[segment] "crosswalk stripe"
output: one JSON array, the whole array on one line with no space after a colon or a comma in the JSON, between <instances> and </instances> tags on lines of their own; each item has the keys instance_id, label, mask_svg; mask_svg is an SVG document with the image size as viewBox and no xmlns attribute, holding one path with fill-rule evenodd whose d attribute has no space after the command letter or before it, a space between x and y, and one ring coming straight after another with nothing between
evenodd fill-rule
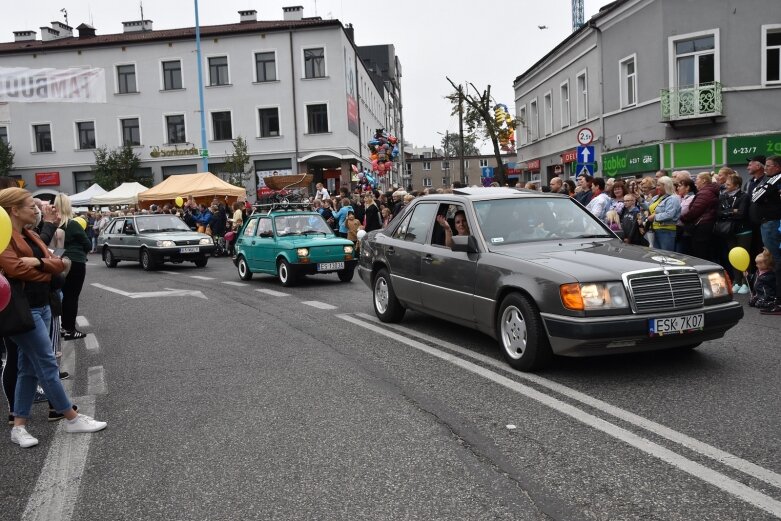
<instances>
[{"instance_id":1,"label":"crosswalk stripe","mask_svg":"<svg viewBox=\"0 0 781 521\"><path fill-rule=\"evenodd\" d=\"M257 289L256 291L272 296L279 297L289 296L289 294L287 293L282 292L269 289Z\"/></svg>"},{"instance_id":2,"label":"crosswalk stripe","mask_svg":"<svg viewBox=\"0 0 781 521\"><path fill-rule=\"evenodd\" d=\"M317 301L302 301L301 303L305 305L306 305L320 309L327 310L336 309L337 307L323 302Z\"/></svg>"}]
</instances>

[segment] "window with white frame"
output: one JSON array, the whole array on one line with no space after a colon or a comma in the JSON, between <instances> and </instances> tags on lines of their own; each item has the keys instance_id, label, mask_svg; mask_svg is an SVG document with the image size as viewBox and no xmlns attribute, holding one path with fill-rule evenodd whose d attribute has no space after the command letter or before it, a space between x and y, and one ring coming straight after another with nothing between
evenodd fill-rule
<instances>
[{"instance_id":1,"label":"window with white frame","mask_svg":"<svg viewBox=\"0 0 781 521\"><path fill-rule=\"evenodd\" d=\"M468 169L470 164L468 159L466 160L464 160L464 169Z\"/></svg>"},{"instance_id":2,"label":"window with white frame","mask_svg":"<svg viewBox=\"0 0 781 521\"><path fill-rule=\"evenodd\" d=\"M276 107L258 108L259 126L259 137L263 138L272 137L278 137L280 133L279 109Z\"/></svg>"},{"instance_id":3,"label":"window with white frame","mask_svg":"<svg viewBox=\"0 0 781 521\"><path fill-rule=\"evenodd\" d=\"M674 86L678 89L691 88L717 81L717 66L716 55L717 45L715 33L706 33L695 36L689 36L677 37L671 41L674 55Z\"/></svg>"},{"instance_id":4,"label":"window with white frame","mask_svg":"<svg viewBox=\"0 0 781 521\"><path fill-rule=\"evenodd\" d=\"M217 141L222 140L232 140L232 120L230 111L220 111L218 112L212 112L212 132L213 140Z\"/></svg>"},{"instance_id":5,"label":"window with white frame","mask_svg":"<svg viewBox=\"0 0 781 521\"><path fill-rule=\"evenodd\" d=\"M762 83L766 85L769 84L777 84L781 83L781 24L776 24L772 25L762 25L763 32L762 37L763 50L762 61Z\"/></svg>"},{"instance_id":6,"label":"window with white frame","mask_svg":"<svg viewBox=\"0 0 781 521\"><path fill-rule=\"evenodd\" d=\"M553 129L553 118L552 95L550 91L544 95L544 118L545 134L547 135L552 133Z\"/></svg>"},{"instance_id":7,"label":"window with white frame","mask_svg":"<svg viewBox=\"0 0 781 521\"><path fill-rule=\"evenodd\" d=\"M518 115L520 120L518 128L519 136L518 136L520 144L524 145L528 143L529 131L528 133L529 126L529 122L527 118L527 114L526 105L522 105L519 109ZM479 165L482 166L488 166L487 165Z\"/></svg>"},{"instance_id":8,"label":"window with white frame","mask_svg":"<svg viewBox=\"0 0 781 521\"><path fill-rule=\"evenodd\" d=\"M52 147L51 130L51 124L36 124L32 126L35 145L35 152L50 152L54 149Z\"/></svg>"},{"instance_id":9,"label":"window with white frame","mask_svg":"<svg viewBox=\"0 0 781 521\"><path fill-rule=\"evenodd\" d=\"M405 167L406 175L411 176L412 174L412 164L408 162L406 164L405 162Z\"/></svg>"},{"instance_id":10,"label":"window with white frame","mask_svg":"<svg viewBox=\"0 0 781 521\"><path fill-rule=\"evenodd\" d=\"M423 178L423 186L426 187L432 187L432 183L431 178L426 178Z\"/></svg>"},{"instance_id":11,"label":"window with white frame","mask_svg":"<svg viewBox=\"0 0 781 521\"><path fill-rule=\"evenodd\" d=\"M225 56L208 57L209 75L210 86L230 85L229 76L228 56Z\"/></svg>"},{"instance_id":12,"label":"window with white frame","mask_svg":"<svg viewBox=\"0 0 781 521\"><path fill-rule=\"evenodd\" d=\"M426 171L430 171L431 169L431 162L429 161L424 161L423 164L423 170Z\"/></svg>"},{"instance_id":13,"label":"window with white frame","mask_svg":"<svg viewBox=\"0 0 781 521\"><path fill-rule=\"evenodd\" d=\"M449 160L445 160L441 162L441 170L449 170L450 168L450 162Z\"/></svg>"},{"instance_id":14,"label":"window with white frame","mask_svg":"<svg viewBox=\"0 0 781 521\"><path fill-rule=\"evenodd\" d=\"M255 53L256 82L264 82L275 81L277 80L276 71L276 58L274 50L267 52L261 52Z\"/></svg>"},{"instance_id":15,"label":"window with white frame","mask_svg":"<svg viewBox=\"0 0 781 521\"><path fill-rule=\"evenodd\" d=\"M568 127L570 124L570 110L569 87L569 79L560 85L560 110L561 114L560 116L562 129Z\"/></svg>"},{"instance_id":16,"label":"window with white frame","mask_svg":"<svg viewBox=\"0 0 781 521\"><path fill-rule=\"evenodd\" d=\"M77 141L78 149L83 150L96 149L95 126L95 122L93 121L76 122Z\"/></svg>"},{"instance_id":17,"label":"window with white frame","mask_svg":"<svg viewBox=\"0 0 781 521\"><path fill-rule=\"evenodd\" d=\"M487 167L488 165L488 159L479 159L479 166L480 168Z\"/></svg>"},{"instance_id":18,"label":"window with white frame","mask_svg":"<svg viewBox=\"0 0 781 521\"><path fill-rule=\"evenodd\" d=\"M183 89L181 61L179 60L162 61L163 90L176 90Z\"/></svg>"},{"instance_id":19,"label":"window with white frame","mask_svg":"<svg viewBox=\"0 0 781 521\"><path fill-rule=\"evenodd\" d=\"M177 144L186 143L185 115L181 114L174 115L169 115L165 116L167 144Z\"/></svg>"},{"instance_id":20,"label":"window with white frame","mask_svg":"<svg viewBox=\"0 0 781 521\"><path fill-rule=\"evenodd\" d=\"M529 128L529 135L528 139L530 142L535 140L539 138L539 123L537 103L537 99L535 98L530 102L529 107L529 117L530 121Z\"/></svg>"},{"instance_id":21,"label":"window with white frame","mask_svg":"<svg viewBox=\"0 0 781 521\"><path fill-rule=\"evenodd\" d=\"M138 92L137 88L135 68L135 64L129 64L125 65L118 65L116 69L117 71L117 92L122 94Z\"/></svg>"},{"instance_id":22,"label":"window with white frame","mask_svg":"<svg viewBox=\"0 0 781 521\"><path fill-rule=\"evenodd\" d=\"M7 144L9 143L8 136L8 127L4 126L0 126L0 142Z\"/></svg>"},{"instance_id":23,"label":"window with white frame","mask_svg":"<svg viewBox=\"0 0 781 521\"><path fill-rule=\"evenodd\" d=\"M133 146L140 146L141 144L139 118L124 118L120 120L120 126L122 141L122 145Z\"/></svg>"},{"instance_id":24,"label":"window with white frame","mask_svg":"<svg viewBox=\"0 0 781 521\"><path fill-rule=\"evenodd\" d=\"M304 49L304 64L305 78L320 78L325 77L325 59L324 48L314 48L310 49Z\"/></svg>"},{"instance_id":25,"label":"window with white frame","mask_svg":"<svg viewBox=\"0 0 781 521\"><path fill-rule=\"evenodd\" d=\"M328 109L327 104L313 104L305 106L307 110L308 134L329 133L328 118Z\"/></svg>"},{"instance_id":26,"label":"window with white frame","mask_svg":"<svg viewBox=\"0 0 781 521\"><path fill-rule=\"evenodd\" d=\"M621 108L633 106L637 104L637 83L636 56L634 54L619 61L620 87L620 92Z\"/></svg>"},{"instance_id":27,"label":"window with white frame","mask_svg":"<svg viewBox=\"0 0 781 521\"><path fill-rule=\"evenodd\" d=\"M577 98L577 114L578 122L586 120L588 117L588 94L587 75L587 71L585 70L580 73L576 76Z\"/></svg>"}]
</instances>

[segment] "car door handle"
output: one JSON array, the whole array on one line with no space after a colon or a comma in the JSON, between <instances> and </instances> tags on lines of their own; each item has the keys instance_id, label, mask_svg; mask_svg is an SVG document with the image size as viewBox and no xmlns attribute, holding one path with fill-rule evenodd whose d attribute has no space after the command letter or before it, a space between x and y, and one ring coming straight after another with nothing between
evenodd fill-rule
<instances>
[{"instance_id":1,"label":"car door handle","mask_svg":"<svg viewBox=\"0 0 781 521\"><path fill-rule=\"evenodd\" d=\"M388 247L387 250L386 249L388 255L392 255L395 254L395 248L391 246L392 247Z\"/></svg>"},{"instance_id":2,"label":"car door handle","mask_svg":"<svg viewBox=\"0 0 781 521\"><path fill-rule=\"evenodd\" d=\"M424 262L429 263L429 264L433 262L433 258L432 258L431 254L427 254L423 259Z\"/></svg>"}]
</instances>

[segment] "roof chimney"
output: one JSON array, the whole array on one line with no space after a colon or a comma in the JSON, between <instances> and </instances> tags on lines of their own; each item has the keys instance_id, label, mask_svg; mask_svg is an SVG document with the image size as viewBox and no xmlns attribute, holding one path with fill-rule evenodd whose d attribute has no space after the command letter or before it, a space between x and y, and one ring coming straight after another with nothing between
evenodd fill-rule
<instances>
[{"instance_id":1,"label":"roof chimney","mask_svg":"<svg viewBox=\"0 0 781 521\"><path fill-rule=\"evenodd\" d=\"M285 21L291 21L302 20L303 16L303 6L291 6L287 7L283 7L283 13Z\"/></svg>"},{"instance_id":2,"label":"roof chimney","mask_svg":"<svg viewBox=\"0 0 781 521\"><path fill-rule=\"evenodd\" d=\"M240 22L257 22L257 10L243 10L238 12L240 16Z\"/></svg>"},{"instance_id":3,"label":"roof chimney","mask_svg":"<svg viewBox=\"0 0 781 521\"><path fill-rule=\"evenodd\" d=\"M14 31L15 42L28 41L32 41L36 40L36 31Z\"/></svg>"},{"instance_id":4,"label":"roof chimney","mask_svg":"<svg viewBox=\"0 0 781 521\"><path fill-rule=\"evenodd\" d=\"M122 22L123 26L123 32L126 33L134 32L151 31L153 30L153 24L152 20L138 20L136 21L132 21Z\"/></svg>"},{"instance_id":5,"label":"roof chimney","mask_svg":"<svg viewBox=\"0 0 781 521\"><path fill-rule=\"evenodd\" d=\"M60 38L71 37L73 36L73 28L65 24L58 21L51 21L52 28L60 32Z\"/></svg>"},{"instance_id":6,"label":"roof chimney","mask_svg":"<svg viewBox=\"0 0 781 521\"><path fill-rule=\"evenodd\" d=\"M51 41L56 39L60 37L60 32L50 27L42 26L40 28L42 36L42 41L46 42L47 41Z\"/></svg>"},{"instance_id":7,"label":"roof chimney","mask_svg":"<svg viewBox=\"0 0 781 521\"><path fill-rule=\"evenodd\" d=\"M95 36L96 29L90 25L85 23L82 23L76 28L79 32L79 39L93 37Z\"/></svg>"},{"instance_id":8,"label":"roof chimney","mask_svg":"<svg viewBox=\"0 0 781 521\"><path fill-rule=\"evenodd\" d=\"M350 41L350 42L354 43L354 29L353 24L349 23L344 26L345 33Z\"/></svg>"}]
</instances>

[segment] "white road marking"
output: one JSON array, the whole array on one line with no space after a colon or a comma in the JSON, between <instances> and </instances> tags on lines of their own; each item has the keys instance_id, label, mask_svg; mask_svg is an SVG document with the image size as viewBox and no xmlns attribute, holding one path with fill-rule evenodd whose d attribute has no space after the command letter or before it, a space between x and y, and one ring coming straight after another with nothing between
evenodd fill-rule
<instances>
[{"instance_id":1,"label":"white road marking","mask_svg":"<svg viewBox=\"0 0 781 521\"><path fill-rule=\"evenodd\" d=\"M61 421L55 433L42 469L22 516L22 521L67 521L72 518L79 491L80 483L93 434L70 434L65 432ZM90 416L94 415L94 396L75 398L80 412Z\"/></svg>"},{"instance_id":2,"label":"white road marking","mask_svg":"<svg viewBox=\"0 0 781 521\"><path fill-rule=\"evenodd\" d=\"M256 291L272 296L278 297L282 297L289 296L289 294L287 293L269 289L257 289Z\"/></svg>"},{"instance_id":3,"label":"white road marking","mask_svg":"<svg viewBox=\"0 0 781 521\"><path fill-rule=\"evenodd\" d=\"M651 456L666 462L671 465L777 517L781 517L781 502L710 468L682 456L662 446L623 428L581 410L574 406L478 365L394 332L345 314L337 314L336 317L400 342L409 346L453 364L465 370L476 374L525 396L626 443Z\"/></svg>"},{"instance_id":4,"label":"white road marking","mask_svg":"<svg viewBox=\"0 0 781 521\"><path fill-rule=\"evenodd\" d=\"M89 322L86 317L82 316L77 316L76 321L78 327L82 328L86 328L90 326Z\"/></svg>"},{"instance_id":5,"label":"white road marking","mask_svg":"<svg viewBox=\"0 0 781 521\"><path fill-rule=\"evenodd\" d=\"M190 276L190 278L191 278L208 281L209 280L214 280L214 277L200 276L195 275L197 276Z\"/></svg>"},{"instance_id":6,"label":"white road marking","mask_svg":"<svg viewBox=\"0 0 781 521\"><path fill-rule=\"evenodd\" d=\"M337 309L337 307L323 302L315 301L303 301L300 303L316 308L326 310Z\"/></svg>"},{"instance_id":7,"label":"white road marking","mask_svg":"<svg viewBox=\"0 0 781 521\"><path fill-rule=\"evenodd\" d=\"M556 392L667 439L698 453L776 487L781 489L781 475L758 465L660 424L563 385L534 374L514 372L515 376ZM383 324L384 327L412 335L424 340L435 343L488 365L504 370L513 370L505 363L440 339L393 324ZM356 315L378 324L381 322L375 317L361 312Z\"/></svg>"},{"instance_id":8,"label":"white road marking","mask_svg":"<svg viewBox=\"0 0 781 521\"><path fill-rule=\"evenodd\" d=\"M156 272L161 273L162 273L170 275L179 275L180 273L181 272L176 272L161 270L160 270Z\"/></svg>"},{"instance_id":9,"label":"white road marking","mask_svg":"<svg viewBox=\"0 0 781 521\"><path fill-rule=\"evenodd\" d=\"M240 282L232 281L221 281L222 284L230 285L240 287L247 286L248 284Z\"/></svg>"},{"instance_id":10,"label":"white road marking","mask_svg":"<svg viewBox=\"0 0 781 521\"><path fill-rule=\"evenodd\" d=\"M181 289L165 288L165 291L145 292L128 292L97 283L92 283L92 286L125 296L133 299L144 298L169 297L178 297L191 296L204 299L208 299L201 291Z\"/></svg>"},{"instance_id":11,"label":"white road marking","mask_svg":"<svg viewBox=\"0 0 781 521\"><path fill-rule=\"evenodd\" d=\"M94 333L88 333L84 339L86 348L91 354L97 354L100 350L100 346L98 342L97 338Z\"/></svg>"},{"instance_id":12,"label":"white road marking","mask_svg":"<svg viewBox=\"0 0 781 521\"><path fill-rule=\"evenodd\" d=\"M107 393L107 389L104 370L103 366L96 366L88 368L88 394L93 396L95 395Z\"/></svg>"},{"instance_id":13,"label":"white road marking","mask_svg":"<svg viewBox=\"0 0 781 521\"><path fill-rule=\"evenodd\" d=\"M115 293L125 296L130 296L133 294L132 293L121 290L107 286L97 283L92 283L91 285L95 287L109 291Z\"/></svg>"},{"instance_id":14,"label":"white road marking","mask_svg":"<svg viewBox=\"0 0 781 521\"><path fill-rule=\"evenodd\" d=\"M62 356L60 362L60 371L68 372L71 375L69 379L61 380L61 382L66 392L70 397L73 391L75 376L75 355L74 342L61 342L62 350Z\"/></svg>"}]
</instances>

